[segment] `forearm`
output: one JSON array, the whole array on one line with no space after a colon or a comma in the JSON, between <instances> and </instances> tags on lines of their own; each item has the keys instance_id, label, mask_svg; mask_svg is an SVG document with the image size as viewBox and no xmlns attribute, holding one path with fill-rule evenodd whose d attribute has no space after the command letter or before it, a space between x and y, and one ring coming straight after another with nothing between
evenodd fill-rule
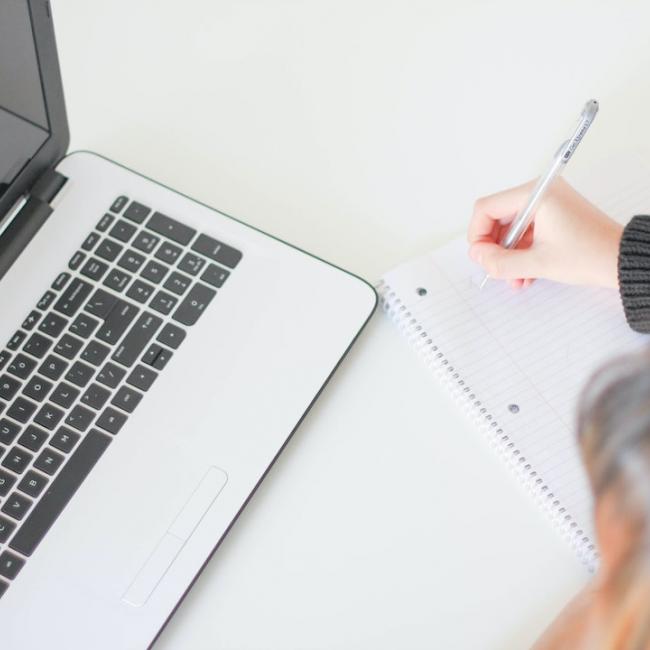
<instances>
[{"instance_id":1,"label":"forearm","mask_svg":"<svg viewBox=\"0 0 650 650\"><path fill-rule=\"evenodd\" d=\"M624 228L619 249L618 264L618 276L621 299L626 318L630 326L637 332L650 333L650 216L640 215L634 217Z\"/></svg>"}]
</instances>

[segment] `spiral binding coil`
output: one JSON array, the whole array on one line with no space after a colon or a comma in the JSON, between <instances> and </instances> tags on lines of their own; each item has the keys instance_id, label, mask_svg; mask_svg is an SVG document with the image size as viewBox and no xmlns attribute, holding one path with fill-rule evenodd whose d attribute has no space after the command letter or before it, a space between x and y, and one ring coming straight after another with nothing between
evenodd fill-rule
<instances>
[{"instance_id":1,"label":"spiral binding coil","mask_svg":"<svg viewBox=\"0 0 650 650\"><path fill-rule=\"evenodd\" d=\"M554 495L546 484L500 426L443 352L432 340L422 326L388 284L383 279L376 286L382 308L408 340L425 364L448 390L454 400L471 418L474 424L484 433L490 445L502 458L553 522L556 528L571 546L590 571L594 571L598 564L598 554L592 541L578 526L566 509Z\"/></svg>"}]
</instances>

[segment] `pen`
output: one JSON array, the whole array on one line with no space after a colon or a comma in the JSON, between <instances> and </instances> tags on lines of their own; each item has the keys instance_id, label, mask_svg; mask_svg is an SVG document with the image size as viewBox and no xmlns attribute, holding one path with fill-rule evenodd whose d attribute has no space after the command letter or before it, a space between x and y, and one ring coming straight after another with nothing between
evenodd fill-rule
<instances>
[{"instance_id":1,"label":"pen","mask_svg":"<svg viewBox=\"0 0 650 650\"><path fill-rule=\"evenodd\" d=\"M507 249L514 248L520 240L533 219L535 210L547 192L554 179L561 174L595 118L599 107L598 102L594 99L587 101L583 109L577 126L569 138L562 143L556 153L547 172L538 181L526 203L520 210L513 221L507 233L501 242L501 246ZM481 290L489 278L487 273L480 286Z\"/></svg>"}]
</instances>

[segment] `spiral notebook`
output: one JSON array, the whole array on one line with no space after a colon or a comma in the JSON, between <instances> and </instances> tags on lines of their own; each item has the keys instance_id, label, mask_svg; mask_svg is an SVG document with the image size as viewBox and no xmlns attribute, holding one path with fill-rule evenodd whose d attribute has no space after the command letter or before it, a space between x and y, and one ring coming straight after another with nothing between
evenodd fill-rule
<instances>
[{"instance_id":1,"label":"spiral notebook","mask_svg":"<svg viewBox=\"0 0 650 650\"><path fill-rule=\"evenodd\" d=\"M592 499L575 438L575 417L578 395L591 373L608 358L643 347L647 339L631 331L625 321L618 293L612 290L576 288L539 280L526 290L515 291L504 282L491 281L479 291L483 272L468 259L466 240L460 239L387 273L378 285L381 303L428 366L448 388L522 480L587 565L593 569L598 559L592 524Z\"/></svg>"}]
</instances>

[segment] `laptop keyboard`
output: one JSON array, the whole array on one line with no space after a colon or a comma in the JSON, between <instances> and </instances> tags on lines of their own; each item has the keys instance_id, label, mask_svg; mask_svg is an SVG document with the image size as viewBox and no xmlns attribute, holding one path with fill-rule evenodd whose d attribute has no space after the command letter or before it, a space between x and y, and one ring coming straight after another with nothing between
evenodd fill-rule
<instances>
[{"instance_id":1,"label":"laptop keyboard","mask_svg":"<svg viewBox=\"0 0 650 650\"><path fill-rule=\"evenodd\" d=\"M0 598L10 585L63 509L169 361L241 259L241 252L122 195L118 197L43 295L4 348L0 348Z\"/></svg>"}]
</instances>

